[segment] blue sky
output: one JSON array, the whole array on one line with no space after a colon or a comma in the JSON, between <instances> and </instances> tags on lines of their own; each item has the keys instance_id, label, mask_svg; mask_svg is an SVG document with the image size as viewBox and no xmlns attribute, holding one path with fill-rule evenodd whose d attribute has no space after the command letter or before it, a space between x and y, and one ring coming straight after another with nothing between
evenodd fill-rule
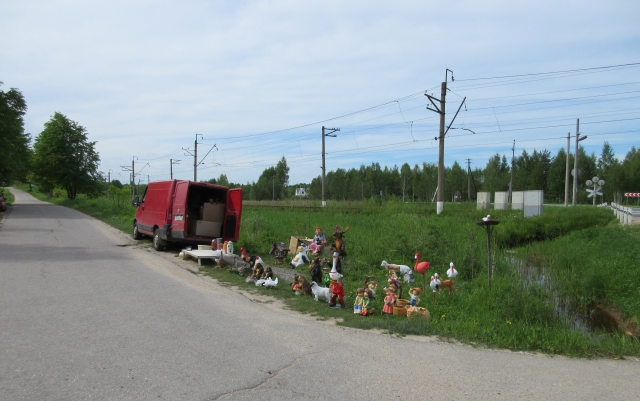
<instances>
[{"instance_id":1,"label":"blue sky","mask_svg":"<svg viewBox=\"0 0 640 401\"><path fill-rule=\"evenodd\" d=\"M54 113L59 111L86 128L101 157L100 169L125 182L129 174L120 166L130 166L135 155L139 181L169 179L169 159L182 160L173 166L174 178L193 179L193 157L189 156L198 133L198 155L203 156L216 145L198 168L198 180L226 174L230 181L244 183L257 180L261 172L285 156L290 167L290 183L307 182L321 173L321 126L340 128L337 138L326 139L327 169L358 167L376 162L388 166L438 161L438 115L426 109L425 90L438 98L447 67L454 72L447 96L447 124L464 98L468 99L445 139L445 165L472 159L472 167L483 167L494 153L510 155L514 139L517 155L547 148L554 156L566 143L567 132L575 133L576 118L580 118L586 152L599 154L605 141L611 144L620 159L633 146L640 147L640 63L640 54L639 1L584 2L580 1L465 1L449 2L419 1L388 2L376 1L180 1L92 2L54 1L3 2L0 6L0 76L4 91L14 86L23 92L29 108L24 129L35 137ZM476 80L517 75L526 76Z\"/></svg>"}]
</instances>

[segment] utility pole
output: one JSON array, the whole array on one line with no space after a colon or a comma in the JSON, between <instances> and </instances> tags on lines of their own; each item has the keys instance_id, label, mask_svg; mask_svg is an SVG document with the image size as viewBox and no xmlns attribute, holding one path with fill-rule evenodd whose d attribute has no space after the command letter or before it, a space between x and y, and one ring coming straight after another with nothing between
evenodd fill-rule
<instances>
[{"instance_id":1,"label":"utility pole","mask_svg":"<svg viewBox=\"0 0 640 401\"><path fill-rule=\"evenodd\" d=\"M566 207L568 206L569 188L569 179L570 171L569 173L570 165L570 133L569 131L567 138L567 149L566 164L565 181L565 185L564 206Z\"/></svg>"},{"instance_id":2,"label":"utility pole","mask_svg":"<svg viewBox=\"0 0 640 401\"><path fill-rule=\"evenodd\" d=\"M430 108L430 105L426 108L439 114L440 114L440 124L439 137L434 138L439 141L438 177L437 198L437 214L439 214L443 211L444 197L444 138L453 123L466 99L465 97L459 107L451 122L445 131L445 120L446 114L445 109L446 103L445 99L446 95L448 77L447 73L452 71L446 68L445 79L441 86L441 98L439 100L432 96L425 93L436 110ZM439 108L434 101L439 102L440 106ZM453 74L452 74L452 81L454 81Z\"/></svg>"},{"instance_id":3,"label":"utility pole","mask_svg":"<svg viewBox=\"0 0 640 401\"><path fill-rule=\"evenodd\" d=\"M509 186L508 203L512 204L513 181L514 168L515 148L515 139L513 142L512 153L511 174L510 182Z\"/></svg>"},{"instance_id":4,"label":"utility pole","mask_svg":"<svg viewBox=\"0 0 640 401\"><path fill-rule=\"evenodd\" d=\"M197 182L197 167L199 164L197 161L197 147L198 143L197 141L197 137L200 136L202 141L204 139L202 135L197 133L195 138L194 145L194 153L193 153L188 149L182 148L186 153L189 153L184 156L191 155L194 157L194 164L193 162L194 170L194 182Z\"/></svg>"},{"instance_id":5,"label":"utility pole","mask_svg":"<svg viewBox=\"0 0 640 401\"><path fill-rule=\"evenodd\" d=\"M574 169L573 193L573 203L572 201L573 206L577 206L577 189L579 172L578 169L579 147L579 142L587 138L587 136L580 136L579 127L579 119L577 119L576 128L576 141L575 146Z\"/></svg>"},{"instance_id":6,"label":"utility pole","mask_svg":"<svg viewBox=\"0 0 640 401\"><path fill-rule=\"evenodd\" d=\"M130 169L128 166L121 166L124 172L125 171L129 171L131 172L130 181L132 188L132 199L134 198L136 194L135 175L135 159L138 157L133 155L132 160L132 164Z\"/></svg>"},{"instance_id":7,"label":"utility pole","mask_svg":"<svg viewBox=\"0 0 640 401\"><path fill-rule=\"evenodd\" d=\"M338 128L326 128L322 125L322 183L322 207L326 207L325 192L325 136L335 137L338 135L331 135L336 132L341 130ZM330 131L330 132L325 133L325 130Z\"/></svg>"},{"instance_id":8,"label":"utility pole","mask_svg":"<svg viewBox=\"0 0 640 401\"><path fill-rule=\"evenodd\" d=\"M470 163L471 159L469 157L467 160L466 158L468 165L468 201L471 201L470 191L471 185L471 176Z\"/></svg>"},{"instance_id":9,"label":"utility pole","mask_svg":"<svg viewBox=\"0 0 640 401\"><path fill-rule=\"evenodd\" d=\"M176 160L170 159L170 179L173 180L173 176L172 169L173 164L177 164L182 160Z\"/></svg>"}]
</instances>

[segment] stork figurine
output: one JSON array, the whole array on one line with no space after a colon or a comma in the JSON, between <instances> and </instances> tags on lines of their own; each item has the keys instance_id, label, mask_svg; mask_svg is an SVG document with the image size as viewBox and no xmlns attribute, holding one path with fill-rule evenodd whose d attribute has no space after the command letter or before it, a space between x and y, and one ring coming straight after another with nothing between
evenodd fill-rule
<instances>
[{"instance_id":1,"label":"stork figurine","mask_svg":"<svg viewBox=\"0 0 640 401\"><path fill-rule=\"evenodd\" d=\"M433 292L434 304L437 304L437 291L438 293L440 287L441 281L438 275L438 273L436 273L432 276L431 277L430 286Z\"/></svg>"}]
</instances>

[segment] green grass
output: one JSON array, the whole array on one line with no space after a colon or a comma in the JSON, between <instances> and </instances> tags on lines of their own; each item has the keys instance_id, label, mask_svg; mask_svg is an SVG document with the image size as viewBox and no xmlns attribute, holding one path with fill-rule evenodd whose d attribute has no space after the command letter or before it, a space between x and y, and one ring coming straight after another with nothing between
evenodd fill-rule
<instances>
[{"instance_id":1,"label":"green grass","mask_svg":"<svg viewBox=\"0 0 640 401\"><path fill-rule=\"evenodd\" d=\"M640 309L640 229L619 227L610 211L590 207L558 208L546 207L543 216L527 219L517 212L476 210L473 204L447 204L443 213L436 217L434 205L368 201L344 203L333 202L323 209L301 209L285 203L268 209L252 208L247 204L243 211L241 234L236 249L243 245L251 254L259 254L269 265L275 261L267 254L274 241L289 243L290 235L313 235L315 225L320 225L329 236L335 225L351 226L345 237L348 258L343 262L346 309L342 310L329 309L325 302L315 302L311 297L295 296L288 283L281 279L276 289L259 288L245 282L243 277L210 266L201 270L222 283L282 299L289 308L324 319L337 318L340 325L365 329L375 329L395 335L431 335L479 346L587 357L640 355L640 341L618 329L611 332L597 329L593 332L572 329L568 320L555 312L555 297L568 298L574 309L587 313L598 304L614 309L630 324L636 323ZM416 251L433 264L427 275L437 272L442 276L452 260L461 274L455 279L456 293L439 293L436 306L429 289L421 295L421 305L428 309L432 317L430 321L380 315L387 272L380 266L381 260L413 266L413 256ZM107 200L79 197L73 201L54 199L55 203L71 207L96 217L129 233L135 209L131 207L117 208ZM354 315L352 309L356 288L361 287L366 275L375 275L379 283L378 296L372 303L379 313L369 317ZM488 213L501 222L494 230L498 245L491 290L487 284L485 230L474 224ZM548 282L527 282L517 271L514 261L532 261L550 277ZM414 286L421 286L422 276L416 275ZM306 265L296 270L309 277Z\"/></svg>"}]
</instances>

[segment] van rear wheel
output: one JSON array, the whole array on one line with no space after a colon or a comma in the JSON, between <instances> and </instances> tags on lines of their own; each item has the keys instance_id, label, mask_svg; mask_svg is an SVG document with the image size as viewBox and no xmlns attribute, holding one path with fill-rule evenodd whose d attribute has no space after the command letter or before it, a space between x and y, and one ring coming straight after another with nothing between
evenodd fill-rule
<instances>
[{"instance_id":1,"label":"van rear wheel","mask_svg":"<svg viewBox=\"0 0 640 401\"><path fill-rule=\"evenodd\" d=\"M154 232L153 241L153 246L156 251L160 251L164 250L165 246L165 241L160 238L158 229L157 228Z\"/></svg>"}]
</instances>

